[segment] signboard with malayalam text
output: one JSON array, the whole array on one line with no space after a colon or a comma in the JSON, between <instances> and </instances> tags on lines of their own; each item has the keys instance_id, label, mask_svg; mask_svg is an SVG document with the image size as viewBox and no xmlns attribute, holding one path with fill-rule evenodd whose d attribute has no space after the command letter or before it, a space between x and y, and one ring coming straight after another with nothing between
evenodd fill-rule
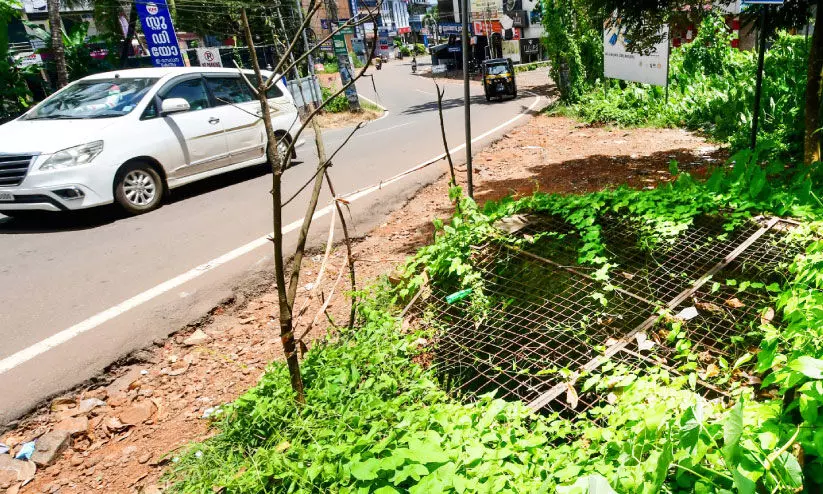
<instances>
[{"instance_id":1,"label":"signboard with malayalam text","mask_svg":"<svg viewBox=\"0 0 823 494\"><path fill-rule=\"evenodd\" d=\"M627 40L625 36L625 28L621 25L619 16L614 15L604 23L604 72L606 77L655 85L666 86L668 81L668 67L669 31L668 27L662 28L658 33L663 35L663 39L646 54L634 53L627 49Z\"/></svg>"},{"instance_id":2,"label":"signboard with malayalam text","mask_svg":"<svg viewBox=\"0 0 823 494\"><path fill-rule=\"evenodd\" d=\"M157 0L148 2L136 2L136 7L153 65L157 67L166 67L185 66L184 58L179 46L177 38L165 0Z\"/></svg>"}]
</instances>

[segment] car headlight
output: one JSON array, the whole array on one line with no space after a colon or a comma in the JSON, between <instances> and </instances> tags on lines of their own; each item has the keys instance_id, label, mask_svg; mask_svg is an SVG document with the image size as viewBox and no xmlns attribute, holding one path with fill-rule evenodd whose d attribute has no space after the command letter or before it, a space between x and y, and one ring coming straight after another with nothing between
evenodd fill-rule
<instances>
[{"instance_id":1,"label":"car headlight","mask_svg":"<svg viewBox=\"0 0 823 494\"><path fill-rule=\"evenodd\" d=\"M69 148L56 152L50 157L40 166L39 170L52 170L66 168L86 164L92 161L103 149L103 141L95 141L93 142Z\"/></svg>"}]
</instances>

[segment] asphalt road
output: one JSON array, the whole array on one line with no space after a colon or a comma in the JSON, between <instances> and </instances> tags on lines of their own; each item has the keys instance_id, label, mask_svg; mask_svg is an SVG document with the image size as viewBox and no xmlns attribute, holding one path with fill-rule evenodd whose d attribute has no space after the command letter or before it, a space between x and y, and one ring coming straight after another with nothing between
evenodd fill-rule
<instances>
[{"instance_id":1,"label":"asphalt road","mask_svg":"<svg viewBox=\"0 0 823 494\"><path fill-rule=\"evenodd\" d=\"M113 206L29 223L0 216L0 425L16 418L44 400L97 374L115 360L198 319L236 289L262 284L271 268L271 246L259 240L272 231L270 176L262 170L245 170L198 182L174 191L170 202L158 210L140 217L123 217ZM331 173L338 193L351 192L380 182L443 153L432 79L411 75L407 61L395 61L373 72L377 93L367 79L359 82L359 92L387 108L389 114L361 129L337 155ZM441 162L353 202L352 209L357 233L365 233L422 187L445 172ZM522 93L517 100L487 104L478 85L472 87L474 137L496 130L473 145L475 150L506 131L499 127L535 104L537 97ZM446 84L444 116L451 148L463 143L463 111L462 86L453 82ZM316 162L312 134L305 134L306 144L298 149L299 164L284 174L284 196L288 197L311 178ZM309 194L304 192L284 209L284 224L300 220ZM328 152L335 150L350 132L350 128L324 131ZM312 231L325 232L328 216L316 220ZM324 192L320 205L327 205L330 196ZM285 236L290 246L296 231ZM244 245L244 249L225 255Z\"/></svg>"}]
</instances>

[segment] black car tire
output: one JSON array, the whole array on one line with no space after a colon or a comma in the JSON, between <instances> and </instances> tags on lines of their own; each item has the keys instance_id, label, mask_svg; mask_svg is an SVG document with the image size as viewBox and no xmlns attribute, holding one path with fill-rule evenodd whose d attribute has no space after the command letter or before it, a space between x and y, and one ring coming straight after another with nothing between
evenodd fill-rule
<instances>
[{"instance_id":1,"label":"black car tire","mask_svg":"<svg viewBox=\"0 0 823 494\"><path fill-rule=\"evenodd\" d=\"M165 185L162 179L155 169L146 163L142 162L135 162L120 169L115 177L114 192L115 200L126 212L132 215L139 215L156 209L161 205L165 190Z\"/></svg>"}]
</instances>

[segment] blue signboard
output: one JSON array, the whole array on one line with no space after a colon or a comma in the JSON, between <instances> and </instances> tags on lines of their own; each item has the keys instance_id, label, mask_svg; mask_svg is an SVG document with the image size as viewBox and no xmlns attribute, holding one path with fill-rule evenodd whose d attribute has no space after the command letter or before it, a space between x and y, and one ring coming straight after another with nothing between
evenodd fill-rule
<instances>
[{"instance_id":1,"label":"blue signboard","mask_svg":"<svg viewBox=\"0 0 823 494\"><path fill-rule=\"evenodd\" d=\"M150 2L136 2L136 6L151 57L153 65L157 67L172 67L185 65L183 58L165 0L158 0Z\"/></svg>"}]
</instances>

